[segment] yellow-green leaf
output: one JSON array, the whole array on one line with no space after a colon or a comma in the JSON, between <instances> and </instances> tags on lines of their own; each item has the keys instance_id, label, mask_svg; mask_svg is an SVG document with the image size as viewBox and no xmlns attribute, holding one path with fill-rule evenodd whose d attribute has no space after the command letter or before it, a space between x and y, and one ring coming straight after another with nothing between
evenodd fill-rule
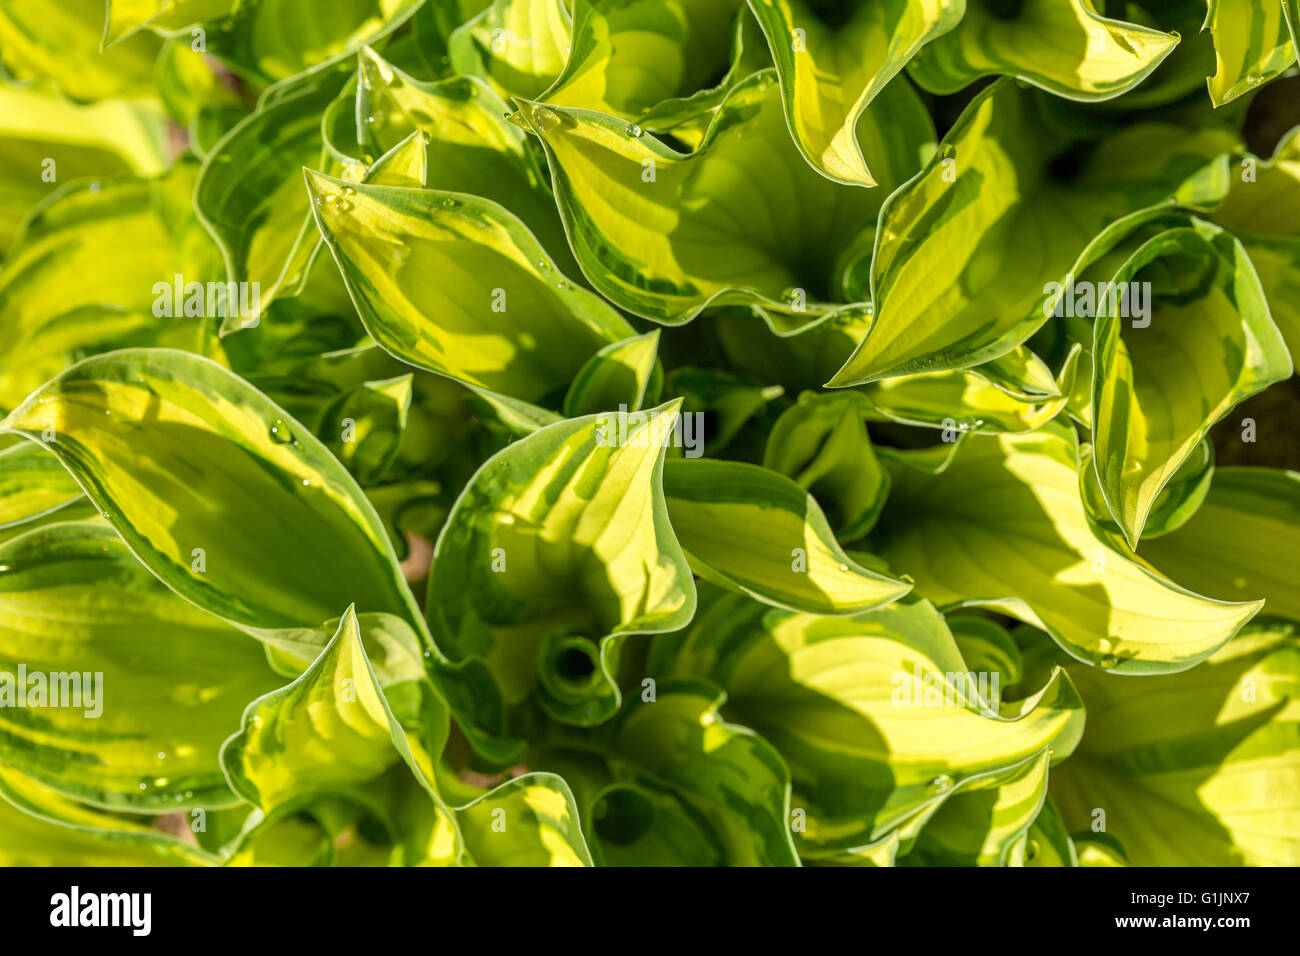
<instances>
[{"instance_id":1,"label":"yellow-green leaf","mask_svg":"<svg viewBox=\"0 0 1300 956\"><path fill-rule=\"evenodd\" d=\"M819 614L838 615L869 610L896 601L911 590L909 583L866 569L854 561L840 548L819 506L803 488L777 471L745 463L700 458L668 460L664 470L664 487L673 528L696 573L771 605Z\"/></svg>"},{"instance_id":2,"label":"yellow-green leaf","mask_svg":"<svg viewBox=\"0 0 1300 956\"><path fill-rule=\"evenodd\" d=\"M1214 600L1184 589L1104 541L1093 531L1080 496L1075 442L1068 430L1052 424L1037 432L1020 435L972 436L942 475L932 475L910 469L894 469L890 506L878 527L880 551L896 571L914 576L919 592L942 605L985 604L1046 629L1065 650L1078 659L1123 673L1156 674L1187 669L1224 645L1259 609L1262 602L1236 603Z\"/></svg>"}]
</instances>

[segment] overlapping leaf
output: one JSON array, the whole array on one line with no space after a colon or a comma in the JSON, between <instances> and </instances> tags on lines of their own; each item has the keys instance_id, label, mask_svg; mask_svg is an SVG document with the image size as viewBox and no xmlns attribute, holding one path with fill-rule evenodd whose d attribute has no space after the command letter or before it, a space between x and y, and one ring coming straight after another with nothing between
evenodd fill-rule
<instances>
[{"instance_id":1,"label":"overlapping leaf","mask_svg":"<svg viewBox=\"0 0 1300 956\"><path fill-rule=\"evenodd\" d=\"M721 106L698 149L684 156L621 118L565 107L524 102L521 114L546 149L559 207L578 262L595 288L621 308L669 325L687 322L706 307L735 303L754 304L793 327L835 310L836 255L849 240L872 227L885 190L852 190L819 176L791 152L774 74L765 70L733 88ZM871 154L882 156L880 180L893 186L914 172L929 133L928 122L913 92L901 86L878 99L863 121Z\"/></svg>"},{"instance_id":2,"label":"overlapping leaf","mask_svg":"<svg viewBox=\"0 0 1300 956\"><path fill-rule=\"evenodd\" d=\"M1030 0L1009 4L995 0L968 0L961 22L920 51L909 67L910 75L925 89L939 93L954 93L980 77L995 74L1014 76L1069 99L1098 100L1116 97L1138 85L1159 66L1179 42L1178 35L1100 15L1087 0Z\"/></svg>"},{"instance_id":3,"label":"overlapping leaf","mask_svg":"<svg viewBox=\"0 0 1300 956\"><path fill-rule=\"evenodd\" d=\"M890 198L882 212L870 274L875 319L858 349L830 383L843 386L913 372L970 367L1005 354L1026 341L1050 316L1071 278L1133 228L1175 202L1196 207L1220 200L1227 187L1227 152L1234 147L1231 133L1212 127L1191 131L1156 123L1131 125L1102 143L1065 143L1044 125L1039 95L999 80L972 101L924 170Z\"/></svg>"},{"instance_id":4,"label":"overlapping leaf","mask_svg":"<svg viewBox=\"0 0 1300 956\"><path fill-rule=\"evenodd\" d=\"M1117 836L1134 865L1295 865L1300 858L1300 809L1294 797L1300 773L1300 736L1296 699L1300 655L1293 624L1262 623L1250 626L1240 637L1193 671L1161 679L1155 690L1143 682L1090 671L1076 675L1088 705L1088 728L1074 758L1062 766L1052 782L1052 792L1069 824L1082 829L1100 822L1106 833Z\"/></svg>"},{"instance_id":5,"label":"overlapping leaf","mask_svg":"<svg viewBox=\"0 0 1300 956\"><path fill-rule=\"evenodd\" d=\"M751 7L763 28L780 78L783 105L794 139L806 159L825 176L840 182L869 187L889 182L871 171L855 137L855 127L864 110L924 44L954 28L965 10L964 0L893 0L846 3L848 11L829 11L839 22L830 27L822 18L820 5L799 0L751 0Z\"/></svg>"},{"instance_id":6,"label":"overlapping leaf","mask_svg":"<svg viewBox=\"0 0 1300 956\"><path fill-rule=\"evenodd\" d=\"M1226 603L1188 591L1105 543L1092 529L1080 496L1074 440L1063 428L1051 426L1027 435L973 436L943 474L929 475L910 469L895 469L890 509L880 523L881 551L897 572L914 576L920 593L943 605L983 603L1045 628L1073 657L1122 673L1162 674L1191 667L1228 641L1260 608L1261 602Z\"/></svg>"},{"instance_id":7,"label":"overlapping leaf","mask_svg":"<svg viewBox=\"0 0 1300 956\"><path fill-rule=\"evenodd\" d=\"M650 665L656 674L708 677L727 690L727 713L770 740L790 766L794 790L791 807L802 810L801 852L817 856L871 844L913 817L929 815L952 794L1037 755L1050 744L1062 760L1076 743L1084 721L1081 702L1065 675L1057 673L1033 697L999 706L978 693L982 685L969 671L942 618L928 602L912 599L882 610L837 619L766 608L740 596L725 596L708 605L688 633L656 640Z\"/></svg>"}]
</instances>

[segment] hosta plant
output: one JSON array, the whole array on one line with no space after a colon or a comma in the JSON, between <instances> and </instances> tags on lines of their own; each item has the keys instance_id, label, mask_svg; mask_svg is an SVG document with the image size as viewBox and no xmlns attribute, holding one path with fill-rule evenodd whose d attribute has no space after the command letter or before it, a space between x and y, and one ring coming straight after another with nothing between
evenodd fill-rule
<instances>
[{"instance_id":1,"label":"hosta plant","mask_svg":"<svg viewBox=\"0 0 1300 956\"><path fill-rule=\"evenodd\" d=\"M1300 864L1300 472L1293 354L1300 346L1300 120L1296 4L1276 0L220 0L0 0L0 862L47 865L864 865L1063 866Z\"/></svg>"}]
</instances>

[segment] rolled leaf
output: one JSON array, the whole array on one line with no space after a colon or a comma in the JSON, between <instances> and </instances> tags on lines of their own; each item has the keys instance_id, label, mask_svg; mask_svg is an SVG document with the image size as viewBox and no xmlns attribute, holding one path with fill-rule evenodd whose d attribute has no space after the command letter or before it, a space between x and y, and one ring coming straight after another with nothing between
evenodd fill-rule
<instances>
[{"instance_id":1,"label":"rolled leaf","mask_svg":"<svg viewBox=\"0 0 1300 956\"><path fill-rule=\"evenodd\" d=\"M1011 4L991 0L968 0L964 16L956 27L927 46L909 66L909 74L923 89L942 94L953 94L980 77L999 74L1013 76L1072 100L1102 100L1116 97L1143 82L1179 44L1178 35L1100 15L1087 0L1032 0Z\"/></svg>"},{"instance_id":2,"label":"rolled leaf","mask_svg":"<svg viewBox=\"0 0 1300 956\"><path fill-rule=\"evenodd\" d=\"M917 814L931 812L955 793L977 784L988 774L1019 765L1051 746L1059 761L1073 749L1083 727L1082 704L1066 676L1058 671L1034 697L998 706L985 697L995 685L971 676L942 618L929 603L911 598L882 610L835 619L766 608L741 596L729 595L712 602L685 635L656 639L649 666L655 675L707 677L727 690L727 715L764 735L790 765L794 789L792 809L802 809L806 828L796 834L802 851L816 855L868 845Z\"/></svg>"},{"instance_id":3,"label":"rolled leaf","mask_svg":"<svg viewBox=\"0 0 1300 956\"><path fill-rule=\"evenodd\" d=\"M1194 222L1190 227L1164 231L1138 249L1113 278L1111 288L1132 291L1147 283L1147 308L1141 318L1122 317L1119 301L1098 310L1093 351L1092 419L1096 469L1103 496L1131 546L1135 548L1154 501L1214 423L1245 398L1292 375L1292 363L1281 335L1271 320L1260 284L1241 244L1209 224Z\"/></svg>"},{"instance_id":4,"label":"rolled leaf","mask_svg":"<svg viewBox=\"0 0 1300 956\"><path fill-rule=\"evenodd\" d=\"M954 28L963 15L965 0L890 0L850 4L840 23L829 27L818 14L818 6L798 0L751 0L750 6L765 32L780 79L783 105L792 134L803 156L822 174L838 182L869 187L878 184L855 138L855 125L865 109L924 44Z\"/></svg>"}]
</instances>

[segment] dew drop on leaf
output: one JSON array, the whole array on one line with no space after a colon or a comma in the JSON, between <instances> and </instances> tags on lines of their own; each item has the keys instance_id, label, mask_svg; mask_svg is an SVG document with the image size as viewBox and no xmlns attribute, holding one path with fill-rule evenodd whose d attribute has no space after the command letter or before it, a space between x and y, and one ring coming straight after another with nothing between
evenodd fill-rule
<instances>
[{"instance_id":1,"label":"dew drop on leaf","mask_svg":"<svg viewBox=\"0 0 1300 956\"><path fill-rule=\"evenodd\" d=\"M269 431L269 436L272 441L278 444L287 444L293 441L294 437L291 431L285 422L281 419L277 418L272 424Z\"/></svg>"}]
</instances>

